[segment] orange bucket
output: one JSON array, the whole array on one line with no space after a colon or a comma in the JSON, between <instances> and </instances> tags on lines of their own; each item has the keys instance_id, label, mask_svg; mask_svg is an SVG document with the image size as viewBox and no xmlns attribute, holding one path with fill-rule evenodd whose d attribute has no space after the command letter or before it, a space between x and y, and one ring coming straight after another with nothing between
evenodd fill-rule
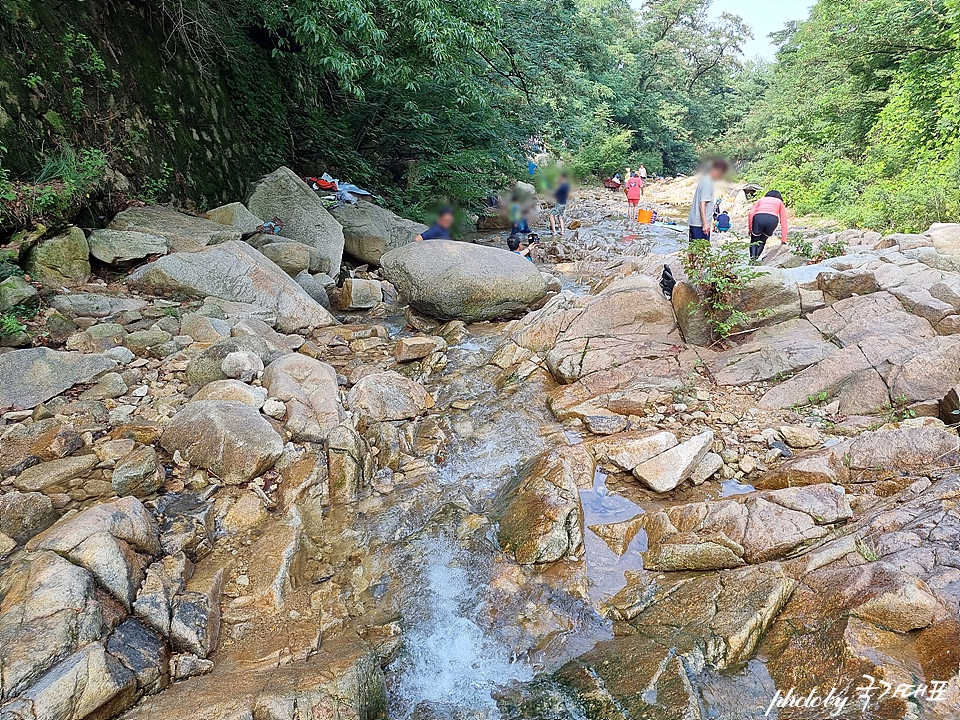
<instances>
[{"instance_id":1,"label":"orange bucket","mask_svg":"<svg viewBox=\"0 0 960 720\"><path fill-rule=\"evenodd\" d=\"M653 212L649 210L639 209L637 215L637 223L649 224L653 221Z\"/></svg>"}]
</instances>

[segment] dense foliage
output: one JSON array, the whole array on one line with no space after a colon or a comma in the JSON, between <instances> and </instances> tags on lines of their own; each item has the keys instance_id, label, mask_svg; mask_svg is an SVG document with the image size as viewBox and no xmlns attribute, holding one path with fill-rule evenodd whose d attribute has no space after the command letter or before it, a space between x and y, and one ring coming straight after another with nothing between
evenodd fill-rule
<instances>
[{"instance_id":1,"label":"dense foliage","mask_svg":"<svg viewBox=\"0 0 960 720\"><path fill-rule=\"evenodd\" d=\"M806 21L791 25L778 37L779 49L773 68L758 68L756 82L767 86L763 96L726 140L739 159L754 161L747 174L783 192L789 206L799 213L815 213L834 218L846 225L857 225L878 230L920 231L937 221L956 221L960 216L960 137L957 108L960 97L960 0L818 0Z\"/></svg>"},{"instance_id":2,"label":"dense foliage","mask_svg":"<svg viewBox=\"0 0 960 720\"><path fill-rule=\"evenodd\" d=\"M441 194L472 202L487 195L506 177L521 172L534 140L570 160L574 171L582 175L612 173L627 163L645 162L652 171L688 171L695 163L697 148L726 129L732 119L724 112L726 79L734 75L741 42L749 33L740 19L726 14L715 20L708 13L711 0L647 0L637 12L627 0L466 0L454 4L435 0L300 0L282 5L264 0L238 0L208 6L176 4L206 21L213 17L234 31L216 33L228 43L242 33L270 46L275 57L298 69L300 91L294 99L302 107L296 130L296 149L301 158L328 162L356 181L382 188L393 185L395 203L414 213Z\"/></svg>"},{"instance_id":3,"label":"dense foliage","mask_svg":"<svg viewBox=\"0 0 960 720\"><path fill-rule=\"evenodd\" d=\"M176 76L187 77L185 62L230 90L232 134L242 140L237 151L255 148L263 165L289 164L309 175L326 171L383 193L389 203L416 217L444 198L472 206L527 170L527 159L546 149L552 158L563 157L578 176L603 175L643 161L652 172L690 171L701 146L715 141L730 125L728 78L737 76L740 45L749 32L737 17L710 15L710 0L648 0L639 6L627 0L370 0L176 0L132 1L163 25L158 38ZM28 101L44 108L43 117L63 118L58 128L43 120L29 171L18 143L20 173L6 177L0 148L0 195L16 191L20 218L36 216L36 172L54 157L79 157L86 147L105 151L108 169L139 175L153 147L172 150L134 182L137 198L166 200L171 194L203 202L191 188L196 171L189 123L207 119L200 113L188 119L177 102L165 102L167 81L125 75L131 64L150 57L125 47L130 59L115 65L117 37L79 34L71 25L48 30L60 50L44 52L29 27L57 18L48 0L19 0L8 9L6 37L16 43L22 77L10 78ZM110 111L113 90L139 89L138 108L153 104L151 120L133 134ZM96 0L98 13L116 16L131 10L110 0ZM57 201L67 207L77 198L76 192ZM182 91L199 95L193 82Z\"/></svg>"}]
</instances>

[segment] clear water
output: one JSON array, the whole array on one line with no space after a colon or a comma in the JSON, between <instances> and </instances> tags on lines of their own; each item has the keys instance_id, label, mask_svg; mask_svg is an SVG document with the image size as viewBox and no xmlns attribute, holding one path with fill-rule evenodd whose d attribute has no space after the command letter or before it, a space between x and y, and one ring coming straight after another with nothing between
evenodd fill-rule
<instances>
[{"instance_id":1,"label":"clear water","mask_svg":"<svg viewBox=\"0 0 960 720\"><path fill-rule=\"evenodd\" d=\"M644 513L641 507L629 500L610 491L606 486L606 474L598 470L595 476L594 488L580 492L585 522L585 543L587 571L590 582L589 592L591 600L598 604L621 590L626 584L625 572L642 570L642 553L647 550L647 539L645 531L641 530L631 542L623 555L617 556L603 540L589 529L590 525L612 524L630 520Z\"/></svg>"},{"instance_id":2,"label":"clear water","mask_svg":"<svg viewBox=\"0 0 960 720\"><path fill-rule=\"evenodd\" d=\"M390 599L402 619L404 643L399 657L386 669L392 720L500 720L497 698L513 687L526 683L611 636L611 625L596 612L599 604L625 586L625 572L642 569L640 552L646 549L646 535L641 531L621 557L615 554L595 533L585 530L585 563L557 563L545 570L519 569L500 554L492 526L483 537L458 531L465 516L488 514L498 492L529 458L564 441L563 429L547 412L542 389L535 382L524 384L513 394L495 388L499 370L485 364L502 337L503 325L478 323L464 342L449 348L449 364L432 390L441 408L456 400L474 402L470 410L447 412L455 428L467 418L474 432L454 433L438 478L416 489L399 489L382 515L368 520L367 537L380 539L396 588ZM586 526L626 521L644 512L638 505L609 491L600 472L592 489L581 492ZM604 222L621 247L635 242L658 252L677 250L679 234L662 228L642 227L629 239L621 221ZM505 597L502 588L515 580L516 592ZM581 293L585 286L571 279L567 283ZM453 516L444 514L449 507L456 507Z\"/></svg>"},{"instance_id":3,"label":"clear water","mask_svg":"<svg viewBox=\"0 0 960 720\"><path fill-rule=\"evenodd\" d=\"M449 718L487 720L500 717L493 695L498 688L533 679L534 671L528 663L513 656L513 651L504 638L484 628L475 616L483 609L483 591L489 579L481 568L449 538L424 540L418 549L422 555L420 566L422 585L404 599L405 634L403 655L390 670L393 678L391 718Z\"/></svg>"}]
</instances>

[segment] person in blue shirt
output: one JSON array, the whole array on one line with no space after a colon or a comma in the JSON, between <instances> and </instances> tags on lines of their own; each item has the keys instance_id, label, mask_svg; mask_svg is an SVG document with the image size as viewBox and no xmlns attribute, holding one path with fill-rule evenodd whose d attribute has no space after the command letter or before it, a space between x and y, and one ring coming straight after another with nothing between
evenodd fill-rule
<instances>
[{"instance_id":1,"label":"person in blue shirt","mask_svg":"<svg viewBox=\"0 0 960 720\"><path fill-rule=\"evenodd\" d=\"M555 206L550 210L551 236L557 235L557 228L559 225L559 233L562 237L565 231L564 218L570 191L570 185L566 173L560 175L560 184L554 195L556 202Z\"/></svg>"},{"instance_id":2,"label":"person in blue shirt","mask_svg":"<svg viewBox=\"0 0 960 720\"><path fill-rule=\"evenodd\" d=\"M452 208L448 207L442 207L438 215L437 220L429 229L418 235L414 240L418 242L437 240L451 240L451 229L454 219L454 212Z\"/></svg>"},{"instance_id":3,"label":"person in blue shirt","mask_svg":"<svg viewBox=\"0 0 960 720\"><path fill-rule=\"evenodd\" d=\"M526 248L521 249L521 243L520 239L517 235L511 234L508 238L507 242L508 248L511 252L525 257L532 262L533 260L530 254L533 247L538 242L536 235L532 235L530 243L528 244Z\"/></svg>"}]
</instances>

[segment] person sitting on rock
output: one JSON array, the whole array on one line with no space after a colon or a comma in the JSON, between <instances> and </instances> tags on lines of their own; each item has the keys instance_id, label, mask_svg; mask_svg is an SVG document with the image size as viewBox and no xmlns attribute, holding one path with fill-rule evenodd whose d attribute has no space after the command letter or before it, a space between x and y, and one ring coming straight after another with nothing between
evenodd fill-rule
<instances>
[{"instance_id":1,"label":"person sitting on rock","mask_svg":"<svg viewBox=\"0 0 960 720\"><path fill-rule=\"evenodd\" d=\"M418 242L436 240L451 240L451 229L454 219L454 212L451 207L445 206L439 212L436 222L427 230L416 236L415 241Z\"/></svg>"},{"instance_id":2,"label":"person sitting on rock","mask_svg":"<svg viewBox=\"0 0 960 720\"><path fill-rule=\"evenodd\" d=\"M786 209L780 192L771 189L765 196L754 203L748 214L748 232L750 236L750 258L752 262L757 263L764 249L766 242L774 234L779 224L781 231L781 243L786 245L788 234L788 222Z\"/></svg>"},{"instance_id":3,"label":"person sitting on rock","mask_svg":"<svg viewBox=\"0 0 960 720\"><path fill-rule=\"evenodd\" d=\"M531 241L527 246L527 247L521 250L521 242L518 236L513 234L508 237L507 244L510 251L516 254L527 257L532 263L533 259L530 255L533 246L537 244L537 235L531 235Z\"/></svg>"}]
</instances>

